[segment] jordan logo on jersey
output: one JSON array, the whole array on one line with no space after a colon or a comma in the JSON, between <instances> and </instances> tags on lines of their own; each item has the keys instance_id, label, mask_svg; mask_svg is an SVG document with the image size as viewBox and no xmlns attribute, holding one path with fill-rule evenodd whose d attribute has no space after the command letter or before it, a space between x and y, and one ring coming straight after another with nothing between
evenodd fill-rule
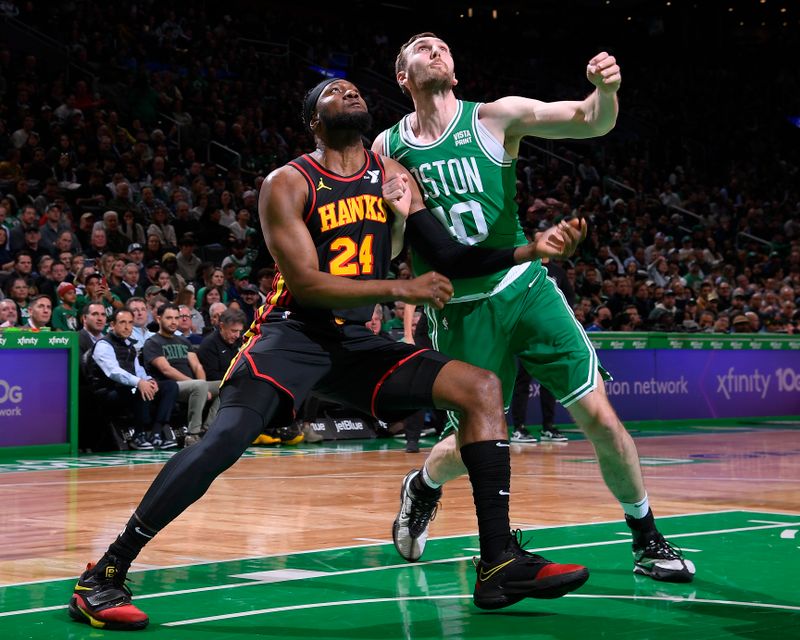
<instances>
[{"instance_id":1,"label":"jordan logo on jersey","mask_svg":"<svg viewBox=\"0 0 800 640\"><path fill-rule=\"evenodd\" d=\"M319 191L323 189L332 190L332 188L324 184L323 179L324 178L320 177L315 191Z\"/></svg>"}]
</instances>

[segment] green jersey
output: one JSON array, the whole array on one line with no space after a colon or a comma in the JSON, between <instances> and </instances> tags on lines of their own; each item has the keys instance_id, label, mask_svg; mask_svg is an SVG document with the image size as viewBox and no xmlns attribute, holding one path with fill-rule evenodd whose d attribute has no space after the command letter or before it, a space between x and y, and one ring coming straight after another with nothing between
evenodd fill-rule
<instances>
[{"instance_id":1,"label":"green jersey","mask_svg":"<svg viewBox=\"0 0 800 640\"><path fill-rule=\"evenodd\" d=\"M54 330L73 331L79 331L78 318L78 313L76 308L66 308L63 304L56 307L53 311L51 325Z\"/></svg>"},{"instance_id":2,"label":"green jersey","mask_svg":"<svg viewBox=\"0 0 800 640\"><path fill-rule=\"evenodd\" d=\"M397 160L411 172L421 188L426 205L458 242L469 245L478 245L490 248L504 248L523 245L527 243L517 215L516 190L516 160L507 153L501 144L478 119L479 103L459 101L456 113L440 137L431 144L417 142L410 128L408 114L384 134L383 154ZM452 280L455 292L452 302L461 302L483 298L498 292L513 282L530 267L527 263L484 276ZM414 254L414 271L419 274L430 270L430 266Z\"/></svg>"}]
</instances>

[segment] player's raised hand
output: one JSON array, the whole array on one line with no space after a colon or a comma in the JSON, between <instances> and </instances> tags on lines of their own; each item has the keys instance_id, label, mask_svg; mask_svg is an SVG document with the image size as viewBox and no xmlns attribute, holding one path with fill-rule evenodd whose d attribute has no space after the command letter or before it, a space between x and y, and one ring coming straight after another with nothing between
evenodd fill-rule
<instances>
[{"instance_id":1,"label":"player's raised hand","mask_svg":"<svg viewBox=\"0 0 800 640\"><path fill-rule=\"evenodd\" d=\"M621 72L614 56L611 55L606 52L601 52L592 58L587 65L586 75L588 80L601 91L609 93L613 93L619 90L621 82Z\"/></svg>"},{"instance_id":2,"label":"player's raised hand","mask_svg":"<svg viewBox=\"0 0 800 640\"><path fill-rule=\"evenodd\" d=\"M385 201L396 215L400 216L404 219L408 217L412 196L408 175L399 173L390 177L382 184L382 194Z\"/></svg>"},{"instance_id":3,"label":"player's raised hand","mask_svg":"<svg viewBox=\"0 0 800 640\"><path fill-rule=\"evenodd\" d=\"M404 281L405 289L399 298L407 303L418 305L427 304L441 310L447 302L453 297L453 286L448 278L432 270L419 277Z\"/></svg>"}]
</instances>

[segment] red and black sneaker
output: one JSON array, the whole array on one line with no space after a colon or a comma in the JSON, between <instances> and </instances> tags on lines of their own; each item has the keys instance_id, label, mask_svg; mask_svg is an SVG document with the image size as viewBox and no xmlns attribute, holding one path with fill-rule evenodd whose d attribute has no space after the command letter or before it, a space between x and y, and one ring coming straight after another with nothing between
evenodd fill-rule
<instances>
[{"instance_id":1,"label":"red and black sneaker","mask_svg":"<svg viewBox=\"0 0 800 640\"><path fill-rule=\"evenodd\" d=\"M515 530L510 537L505 551L491 564L482 560L475 562L477 577L473 598L476 606L482 609L499 609L513 604L525 598L551 599L560 597L582 586L589 577L589 570L582 565L553 563L538 555L528 552L521 547L521 530Z\"/></svg>"},{"instance_id":2,"label":"red and black sneaker","mask_svg":"<svg viewBox=\"0 0 800 640\"><path fill-rule=\"evenodd\" d=\"M96 628L112 630L137 630L145 628L149 622L148 616L131 603L132 593L125 584L125 571L120 571L120 563L114 556L107 556L99 565L89 564L76 583L69 605L69 613L72 618Z\"/></svg>"}]
</instances>

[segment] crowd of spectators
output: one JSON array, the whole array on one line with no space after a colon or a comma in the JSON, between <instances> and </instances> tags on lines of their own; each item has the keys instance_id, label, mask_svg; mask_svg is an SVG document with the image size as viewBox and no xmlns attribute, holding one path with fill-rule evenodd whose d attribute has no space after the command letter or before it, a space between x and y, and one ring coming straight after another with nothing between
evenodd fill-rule
<instances>
[{"instance_id":1,"label":"crowd of spectators","mask_svg":"<svg viewBox=\"0 0 800 640\"><path fill-rule=\"evenodd\" d=\"M264 175L313 145L298 119L298 104L309 79L308 58L325 67L347 52L349 64L388 71L395 46L382 31L360 25L347 39L334 41L314 21L283 14L278 24L312 43L302 55L290 55L281 42L275 21L265 21L256 44L241 37L254 34L243 16L211 20L203 7L144 10L129 2L108 6L88 2L69 4L44 17L22 4L20 18L61 39L89 77L53 70L30 52L0 46L2 109L0 148L7 150L0 164L0 326L77 330L89 302L101 303L108 317L131 298L143 298L152 322L154 296L185 305L192 311L190 338L196 343L223 308L240 307L249 322L270 288L272 262L263 245L257 214L257 193ZM800 218L798 214L797 166L776 160L769 175L735 158L724 158L728 172L717 172L716 182L693 168L690 157L683 164L655 166L613 135L601 144L551 147L551 152L524 146L518 167L519 216L529 234L570 215L587 217L591 232L574 260L564 266L577 295L576 316L589 330L738 331L796 332L800 291ZM484 99L504 90L490 74L480 75L474 58L460 53L460 64L475 76L463 84L464 98ZM397 118L396 108L376 90L365 91L378 129ZM409 274L397 263L399 278Z\"/></svg>"},{"instance_id":2,"label":"crowd of spectators","mask_svg":"<svg viewBox=\"0 0 800 640\"><path fill-rule=\"evenodd\" d=\"M191 434L200 434L208 418L212 385L189 384L189 380L216 380L226 366L221 345L233 346L271 289L275 268L264 246L257 213L258 193L265 174L314 146L298 117L302 93L317 78L308 67L344 66L354 78L362 69L389 76L394 50L407 34L390 37L368 24L326 31L318 20L285 13L256 27L243 15L211 17L202 6L158 7L154 4L70 2L51 12L35 12L32 3L21 4L18 19L63 43L71 64L55 65L23 47L0 42L0 327L80 331L82 352L89 353L122 308L132 312L132 341L153 379L174 379L191 412ZM518 164L518 214L529 236L569 215L589 220L589 235L573 259L562 264L576 296L575 315L588 331L674 331L720 333L800 331L800 178L794 155L781 156L780 130L763 129L776 145L767 159L753 144L719 156L716 168L698 162L695 151L676 155L666 134L625 121L625 89L619 131L600 141L523 147ZM481 72L480 59L459 51L459 64L468 80L459 85L462 97L479 100L510 92L507 75ZM399 118L398 96L366 80L363 89L378 130ZM401 337L399 306L389 302L384 309L384 328ZM171 339L190 346L176 365L164 357ZM642 130L650 132L663 154L643 153ZM648 100L633 90L630 111L641 117ZM392 265L395 277L411 277L403 256ZM576 97L569 84L557 87L569 95L540 97ZM200 365L195 350L209 359Z\"/></svg>"}]
</instances>

